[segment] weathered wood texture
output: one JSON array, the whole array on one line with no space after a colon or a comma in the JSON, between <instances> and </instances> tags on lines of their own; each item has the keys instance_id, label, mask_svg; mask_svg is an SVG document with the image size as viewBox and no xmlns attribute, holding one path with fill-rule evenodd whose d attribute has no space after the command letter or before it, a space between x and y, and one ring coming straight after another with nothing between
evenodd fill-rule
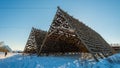
<instances>
[{"instance_id":1,"label":"weathered wood texture","mask_svg":"<svg viewBox=\"0 0 120 68\"><path fill-rule=\"evenodd\" d=\"M57 54L74 53L79 53L86 54L86 56L91 54L91 56L95 57L93 58L97 60L98 55L101 58L107 57L115 53L114 49L111 47L110 46L97 32L92 29L76 19L71 16L58 7L58 9L51 25L48 31L48 32L43 31L38 29L32 28L31 32L25 47L24 52L27 53L37 53L38 55L45 54Z\"/></svg>"},{"instance_id":2,"label":"weathered wood texture","mask_svg":"<svg viewBox=\"0 0 120 68\"><path fill-rule=\"evenodd\" d=\"M55 16L53 21L45 38L46 39L44 39L38 54L40 55L42 53L52 53L63 52L61 53L70 52L84 52L91 53L95 58L96 54L97 54L101 55L102 53L102 56L106 57L111 55L115 53L115 52L103 38L95 31L81 22L71 16L58 7L58 9Z\"/></svg>"},{"instance_id":3,"label":"weathered wood texture","mask_svg":"<svg viewBox=\"0 0 120 68\"><path fill-rule=\"evenodd\" d=\"M27 41L24 51L24 53L38 53L38 52L40 48L44 38L47 32L45 31L39 30L41 29L32 28L31 32Z\"/></svg>"}]
</instances>

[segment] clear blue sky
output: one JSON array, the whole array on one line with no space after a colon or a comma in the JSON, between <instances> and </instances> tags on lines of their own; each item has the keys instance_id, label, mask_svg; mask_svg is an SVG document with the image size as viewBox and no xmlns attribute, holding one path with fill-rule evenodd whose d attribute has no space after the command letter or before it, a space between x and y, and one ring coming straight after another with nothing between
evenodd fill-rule
<instances>
[{"instance_id":1,"label":"clear blue sky","mask_svg":"<svg viewBox=\"0 0 120 68\"><path fill-rule=\"evenodd\" d=\"M96 31L109 43L120 43L120 22L120 0L0 0L0 41L3 41L8 45L14 50L23 50L25 46L27 40L32 27L34 27L45 30L49 30L48 29L53 19L58 6L59 6L64 10L66 11L71 15L83 22L87 25L92 28Z\"/></svg>"}]
</instances>

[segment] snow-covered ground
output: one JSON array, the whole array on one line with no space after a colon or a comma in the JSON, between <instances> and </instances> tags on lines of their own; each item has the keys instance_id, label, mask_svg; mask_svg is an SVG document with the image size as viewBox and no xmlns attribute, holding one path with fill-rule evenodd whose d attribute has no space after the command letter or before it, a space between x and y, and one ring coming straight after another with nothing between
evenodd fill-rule
<instances>
[{"instance_id":1,"label":"snow-covered ground","mask_svg":"<svg viewBox=\"0 0 120 68\"><path fill-rule=\"evenodd\" d=\"M100 61L101 62L99 62L95 64L94 63L94 68L120 68L120 53L118 54L116 54L105 59Z\"/></svg>"},{"instance_id":2,"label":"snow-covered ground","mask_svg":"<svg viewBox=\"0 0 120 68\"><path fill-rule=\"evenodd\" d=\"M91 63L87 61L82 61L78 58L80 57L76 55L70 56L43 56L37 57L36 55L28 56L24 56L20 54L12 54L8 57L4 58L4 59L0 57L1 58L0 61L0 68L120 68L120 54L117 54L106 59L102 60L99 62ZM4 54L0 54L0 56L2 55Z\"/></svg>"},{"instance_id":3,"label":"snow-covered ground","mask_svg":"<svg viewBox=\"0 0 120 68\"><path fill-rule=\"evenodd\" d=\"M15 55L14 53L9 53L11 52L7 53L6 57L4 52L0 52L0 59L4 59Z\"/></svg>"}]
</instances>

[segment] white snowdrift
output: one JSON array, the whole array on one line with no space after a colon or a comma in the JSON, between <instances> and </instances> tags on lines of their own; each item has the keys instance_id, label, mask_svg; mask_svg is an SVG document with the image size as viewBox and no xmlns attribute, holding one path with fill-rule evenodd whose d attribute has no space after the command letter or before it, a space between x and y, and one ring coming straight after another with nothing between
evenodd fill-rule
<instances>
[{"instance_id":1,"label":"white snowdrift","mask_svg":"<svg viewBox=\"0 0 120 68\"><path fill-rule=\"evenodd\" d=\"M103 60L102 60L99 62L93 65L95 66L92 68L120 68L120 53L118 54L116 54L107 58Z\"/></svg>"},{"instance_id":2,"label":"white snowdrift","mask_svg":"<svg viewBox=\"0 0 120 68\"><path fill-rule=\"evenodd\" d=\"M120 66L120 54L117 54L106 59L99 61L101 62L91 63L87 61L86 60L82 61L78 58L80 57L75 55L73 56L43 56L37 57L36 55L28 56L24 56L19 54L15 54L17 55L13 55L12 57L9 57L5 59L0 59L0 68L119 68Z\"/></svg>"}]
</instances>

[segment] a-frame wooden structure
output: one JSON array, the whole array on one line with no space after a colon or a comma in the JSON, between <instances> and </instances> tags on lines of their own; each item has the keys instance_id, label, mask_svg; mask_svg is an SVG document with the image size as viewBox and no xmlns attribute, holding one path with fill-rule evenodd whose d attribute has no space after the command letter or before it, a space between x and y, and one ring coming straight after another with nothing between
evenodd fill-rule
<instances>
[{"instance_id":1,"label":"a-frame wooden structure","mask_svg":"<svg viewBox=\"0 0 120 68\"><path fill-rule=\"evenodd\" d=\"M46 35L44 40L43 41L40 49L38 55L40 55L42 53L56 53L63 52L61 53L70 52L77 52L90 53L94 56L93 57L99 56L103 55L102 56L106 57L111 55L115 53L115 52L103 38L95 31L81 22L71 16L58 7L56 14L52 23L49 29L49 30Z\"/></svg>"},{"instance_id":2,"label":"a-frame wooden structure","mask_svg":"<svg viewBox=\"0 0 120 68\"><path fill-rule=\"evenodd\" d=\"M25 47L24 49L24 53L34 53L32 54L37 53L39 52L37 51L39 51L44 38L45 38L45 36L47 32L39 29L37 29L33 27L32 28L30 34Z\"/></svg>"}]
</instances>

